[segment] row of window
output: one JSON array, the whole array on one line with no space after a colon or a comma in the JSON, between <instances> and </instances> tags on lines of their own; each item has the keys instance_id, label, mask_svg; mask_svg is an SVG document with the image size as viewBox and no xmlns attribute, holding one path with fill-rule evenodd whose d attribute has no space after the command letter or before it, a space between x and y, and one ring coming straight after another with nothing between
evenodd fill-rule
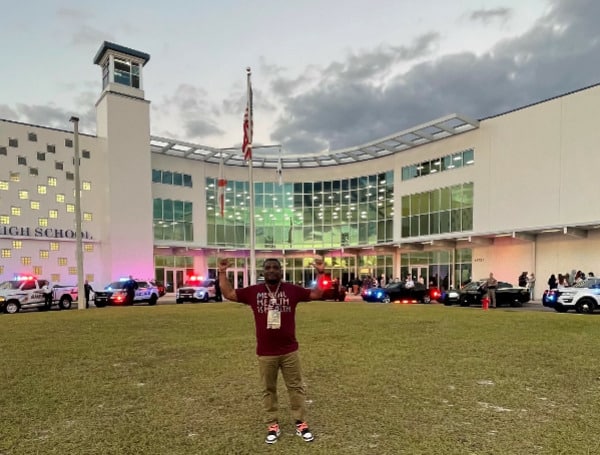
<instances>
[{"instance_id":1,"label":"row of window","mask_svg":"<svg viewBox=\"0 0 600 455\"><path fill-rule=\"evenodd\" d=\"M19 142L18 138L12 138L8 137L8 146L14 148L19 148ZM47 153L56 154L56 146L53 144L47 144L46 149ZM31 142L37 142L37 134L29 131L28 136L28 140ZM73 140L66 138L64 142L66 148L73 148ZM91 155L90 151L83 149L82 152L82 157L89 159ZM0 146L0 155L7 155L7 146ZM40 159L39 157L43 152L38 152L38 159Z\"/></svg>"},{"instance_id":2,"label":"row of window","mask_svg":"<svg viewBox=\"0 0 600 455\"><path fill-rule=\"evenodd\" d=\"M176 172L153 169L152 172L152 182L172 185L188 187L192 188L192 176L188 174L184 174Z\"/></svg>"},{"instance_id":3,"label":"row of window","mask_svg":"<svg viewBox=\"0 0 600 455\"><path fill-rule=\"evenodd\" d=\"M2 248L0 251L0 256L5 259L12 258L12 248ZM39 259L50 259L50 254L49 250L39 250ZM30 265L32 262L32 256L21 256L21 264L26 265ZM68 258L64 257L57 257L57 262L59 266L68 266ZM93 252L93 245L85 244L84 249L85 252ZM19 249L21 248L16 248L12 247L15 249Z\"/></svg>"},{"instance_id":4,"label":"row of window","mask_svg":"<svg viewBox=\"0 0 600 455\"><path fill-rule=\"evenodd\" d=\"M420 163L402 167L402 180L404 181L436 173L450 170L474 164L474 149L468 149L463 151L426 161Z\"/></svg>"},{"instance_id":5,"label":"row of window","mask_svg":"<svg viewBox=\"0 0 600 455\"><path fill-rule=\"evenodd\" d=\"M57 179L54 177L48 177L48 185L40 184L37 185L37 193L43 195L48 193L47 186L53 187L57 187ZM0 190L7 191L10 189L9 181L0 180ZM81 183L81 187L82 191L91 191L91 182L85 181ZM29 190L19 190L20 199L27 199L29 194ZM20 177L15 181L20 182ZM13 173L11 173L11 181L12 177ZM60 201L56 200L59 202L63 202L65 201ZM21 197L22 194L25 197Z\"/></svg>"},{"instance_id":6,"label":"row of window","mask_svg":"<svg viewBox=\"0 0 600 455\"><path fill-rule=\"evenodd\" d=\"M55 209L49 209L48 212L48 217L38 217L38 226L45 227L49 225L49 219L58 219L59 212ZM0 225L11 225L11 216L7 215L0 215ZM82 221L93 221L93 217L92 213L88 212L83 212L82 217ZM12 207L11 212L12 216L20 216L20 212L21 212L19 207ZM74 212L74 206L68 204L66 208L67 213L71 213ZM36 208L39 209L39 204Z\"/></svg>"}]
</instances>

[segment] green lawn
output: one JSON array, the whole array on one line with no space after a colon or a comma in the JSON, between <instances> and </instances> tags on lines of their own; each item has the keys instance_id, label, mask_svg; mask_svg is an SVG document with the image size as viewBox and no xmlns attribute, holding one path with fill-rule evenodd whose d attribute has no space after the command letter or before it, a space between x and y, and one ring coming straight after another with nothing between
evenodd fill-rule
<instances>
[{"instance_id":1,"label":"green lawn","mask_svg":"<svg viewBox=\"0 0 600 455\"><path fill-rule=\"evenodd\" d=\"M410 305L319 302L300 305L297 316L297 329L308 392L310 424L317 438L309 445L293 435L284 386L280 380L283 436L275 446L264 445L265 428L262 420L252 313L247 307L233 303L185 305L167 305L26 313L0 316L2 391L0 395L0 455L41 454L304 454L600 454L600 366L597 350L600 345L600 316L450 307L439 305Z\"/></svg>"}]
</instances>

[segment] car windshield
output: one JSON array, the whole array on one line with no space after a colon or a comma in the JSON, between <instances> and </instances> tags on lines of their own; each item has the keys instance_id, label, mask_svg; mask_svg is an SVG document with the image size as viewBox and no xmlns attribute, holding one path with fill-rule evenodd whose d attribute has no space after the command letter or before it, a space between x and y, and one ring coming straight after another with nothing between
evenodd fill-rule
<instances>
[{"instance_id":1,"label":"car windshield","mask_svg":"<svg viewBox=\"0 0 600 455\"><path fill-rule=\"evenodd\" d=\"M7 281L0 283L0 290L10 290L19 289L19 288L23 282L21 281L13 280L11 281Z\"/></svg>"},{"instance_id":2,"label":"car windshield","mask_svg":"<svg viewBox=\"0 0 600 455\"><path fill-rule=\"evenodd\" d=\"M124 284L125 283L121 281L117 281L109 284L105 287L105 290L116 290L123 289Z\"/></svg>"},{"instance_id":3,"label":"car windshield","mask_svg":"<svg viewBox=\"0 0 600 455\"><path fill-rule=\"evenodd\" d=\"M589 278L585 280L575 284L574 285L573 287L578 288L584 288L595 289L600 288L600 280L596 278L590 279Z\"/></svg>"},{"instance_id":4,"label":"car windshield","mask_svg":"<svg viewBox=\"0 0 600 455\"><path fill-rule=\"evenodd\" d=\"M480 286L484 284L483 282L473 282L469 283L462 288L465 290L477 290Z\"/></svg>"}]
</instances>

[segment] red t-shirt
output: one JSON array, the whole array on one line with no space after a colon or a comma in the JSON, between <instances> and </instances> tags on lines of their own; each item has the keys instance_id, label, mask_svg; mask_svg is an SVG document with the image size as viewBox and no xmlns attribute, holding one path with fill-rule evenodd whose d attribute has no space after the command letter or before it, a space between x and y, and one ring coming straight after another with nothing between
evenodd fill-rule
<instances>
[{"instance_id":1,"label":"red t-shirt","mask_svg":"<svg viewBox=\"0 0 600 455\"><path fill-rule=\"evenodd\" d=\"M258 284L244 288L236 289L237 301L250 306L254 314L257 345L256 354L262 356L285 355L298 349L298 343L295 336L295 315L296 307L299 302L310 300L310 290L294 284L282 282L276 295L277 307L281 314L281 325L279 329L267 329L267 316L270 298L265 284ZM274 293L278 285L269 285L269 289Z\"/></svg>"}]
</instances>

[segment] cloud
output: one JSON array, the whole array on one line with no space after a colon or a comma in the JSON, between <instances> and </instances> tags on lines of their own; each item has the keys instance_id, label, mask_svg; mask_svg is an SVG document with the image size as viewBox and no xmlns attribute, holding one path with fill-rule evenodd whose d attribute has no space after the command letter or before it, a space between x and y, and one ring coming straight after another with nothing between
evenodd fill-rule
<instances>
[{"instance_id":1,"label":"cloud","mask_svg":"<svg viewBox=\"0 0 600 455\"><path fill-rule=\"evenodd\" d=\"M310 88L299 93L294 93L292 80L277 80L278 94L291 96L280 98L282 107L271 136L272 140L283 144L285 150L297 153L314 153L325 149L334 150L362 144L455 112L479 119L494 115L598 82L600 71L600 33L595 18L600 17L600 3L593 0L554 0L550 11L521 36L499 42L488 54L478 55L466 52L422 60L404 70L393 72L405 62L420 55L419 50L430 50L436 47L436 34L428 35L406 47L382 47L372 52L354 54L321 70Z\"/></svg>"},{"instance_id":2,"label":"cloud","mask_svg":"<svg viewBox=\"0 0 600 455\"><path fill-rule=\"evenodd\" d=\"M472 21L477 22L482 22L487 25L493 21L498 20L502 22L507 22L511 18L513 13L511 9L503 7L492 9L485 9L475 10L471 12L468 16Z\"/></svg>"},{"instance_id":3,"label":"cloud","mask_svg":"<svg viewBox=\"0 0 600 455\"><path fill-rule=\"evenodd\" d=\"M204 89L196 87L190 84L179 84L171 96L167 96L153 106L153 114L159 120L156 124L161 124L160 119L174 116L178 118L182 127L182 131L186 138L191 138L205 142L210 137L223 135L224 131L218 127L215 119L219 119L220 113L218 108L208 102L208 94ZM160 134L166 134L163 130Z\"/></svg>"}]
</instances>

